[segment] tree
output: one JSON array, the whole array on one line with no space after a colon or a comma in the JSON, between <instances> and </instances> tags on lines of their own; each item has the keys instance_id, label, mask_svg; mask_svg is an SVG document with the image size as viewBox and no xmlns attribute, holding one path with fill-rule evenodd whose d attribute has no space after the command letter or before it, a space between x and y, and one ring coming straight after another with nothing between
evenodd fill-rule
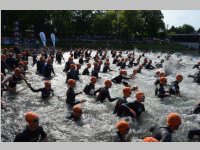
<instances>
[{"instance_id":1,"label":"tree","mask_svg":"<svg viewBox=\"0 0 200 150\"><path fill-rule=\"evenodd\" d=\"M195 32L195 30L193 26L186 24L185 23L182 27L182 32L186 34L193 33Z\"/></svg>"},{"instance_id":2,"label":"tree","mask_svg":"<svg viewBox=\"0 0 200 150\"><path fill-rule=\"evenodd\" d=\"M148 36L152 37L156 37L158 33L159 30L165 30L165 25L163 21L164 16L163 15L161 11L159 10L149 10L151 11L143 10L145 11L140 11L142 18L144 21L144 30L147 34Z\"/></svg>"}]
</instances>

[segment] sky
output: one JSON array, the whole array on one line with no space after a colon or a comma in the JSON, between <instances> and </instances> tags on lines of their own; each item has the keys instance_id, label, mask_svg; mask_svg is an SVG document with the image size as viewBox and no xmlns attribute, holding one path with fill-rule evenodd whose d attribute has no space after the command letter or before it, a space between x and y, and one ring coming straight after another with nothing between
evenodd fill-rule
<instances>
[{"instance_id":1,"label":"sky","mask_svg":"<svg viewBox=\"0 0 200 150\"><path fill-rule=\"evenodd\" d=\"M181 26L184 24L189 24L193 26L196 30L200 28L200 10L161 10L164 16L164 21L166 25L169 25L168 29L169 28L173 25L176 27Z\"/></svg>"}]
</instances>

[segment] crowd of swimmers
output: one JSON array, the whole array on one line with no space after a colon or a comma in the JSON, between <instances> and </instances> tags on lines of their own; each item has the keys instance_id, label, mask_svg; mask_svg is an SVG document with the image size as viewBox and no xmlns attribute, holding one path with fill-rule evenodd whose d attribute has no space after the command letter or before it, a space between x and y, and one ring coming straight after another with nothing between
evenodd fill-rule
<instances>
[{"instance_id":1,"label":"crowd of swimmers","mask_svg":"<svg viewBox=\"0 0 200 150\"><path fill-rule=\"evenodd\" d=\"M35 49L31 51L27 50L20 50L14 53L6 53L6 50L2 51L1 58L1 107L4 109L3 92L17 93L17 85L24 81L32 92L41 92L41 98L46 99L54 95L54 91L51 86L51 80L56 74L54 70L53 64L55 60L58 64L62 64L62 59L65 63L63 71L66 75L66 83L68 87L66 94L66 103L72 111L68 119L71 119L75 121L80 120L84 111L82 109L81 104L88 100L77 100L76 95L83 94L94 96L96 100L103 104L105 100L114 101L116 102L113 112L113 114L119 117L130 117L137 120L145 110L145 93L137 86L130 85L130 81L136 78L137 74L141 73L143 69L155 71L155 96L162 99L172 95L181 96L180 86L179 84L184 81L183 75L177 73L173 82L168 84L167 76L163 70L163 63L171 57L168 55L158 63L153 64L153 61L145 57L145 53L143 53L137 57L133 51L126 51L127 56L123 57L121 51L112 50L110 56L109 51L101 49L96 50L95 56L92 58L92 50L78 48L74 50L70 50L70 55L67 61L65 60L62 50L43 48L39 51ZM173 141L172 134L178 129L182 122L181 115L176 112L171 112L166 117L166 126L155 126L150 128L149 131L152 132L151 136L144 137L143 142L169 142ZM25 112L25 118L27 125L24 131L16 135L14 142L26 142L47 141L47 134L39 124L39 115L34 112ZM28 65L30 62L32 66L36 65L36 74L44 77L44 87L36 89L29 83L26 75L28 71ZM128 134L129 134L130 126L128 122L120 118L116 125L117 133L116 132L117 141L125 142L130 141ZM95 88L96 81L101 80L99 73L107 73L114 71L119 71L118 76L105 80L101 88ZM90 76L90 82L86 85L82 91L76 93L74 89L81 75ZM124 86L122 90L124 96L120 97L114 97L110 95L109 89L111 89L113 84L120 84ZM200 62L196 63L192 69L197 69L197 72L192 75L188 75L188 77L194 78L194 82L200 83ZM188 139L199 138L200 140L200 129L196 129L188 131ZM196 114L200 114L200 102L191 113ZM130 102L126 100L128 99L134 91L136 99ZM113 70L110 65L111 64L118 66L120 70ZM127 73L126 68L133 69L131 74ZM86 64L82 72L79 71L84 64ZM78 64L74 63L74 59L78 59ZM32 63L27 59L32 56ZM113 58L112 62L110 61L109 56Z\"/></svg>"}]
</instances>

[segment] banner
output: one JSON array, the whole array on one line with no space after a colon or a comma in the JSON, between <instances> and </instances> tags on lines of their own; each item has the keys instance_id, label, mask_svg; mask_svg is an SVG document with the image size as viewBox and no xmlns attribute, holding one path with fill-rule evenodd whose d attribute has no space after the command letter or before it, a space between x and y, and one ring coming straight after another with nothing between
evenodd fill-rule
<instances>
[{"instance_id":1,"label":"banner","mask_svg":"<svg viewBox=\"0 0 200 150\"><path fill-rule=\"evenodd\" d=\"M39 34L44 47L46 47L46 37L44 32L40 32Z\"/></svg>"},{"instance_id":2,"label":"banner","mask_svg":"<svg viewBox=\"0 0 200 150\"><path fill-rule=\"evenodd\" d=\"M53 46L55 47L55 42L56 38L55 40L55 34L53 33L51 33L51 38Z\"/></svg>"}]
</instances>

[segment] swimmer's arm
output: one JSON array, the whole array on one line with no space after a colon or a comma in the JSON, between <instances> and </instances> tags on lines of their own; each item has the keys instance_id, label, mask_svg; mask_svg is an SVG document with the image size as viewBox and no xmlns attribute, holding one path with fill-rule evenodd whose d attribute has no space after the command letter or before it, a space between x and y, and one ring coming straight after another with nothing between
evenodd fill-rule
<instances>
[{"instance_id":1,"label":"swimmer's arm","mask_svg":"<svg viewBox=\"0 0 200 150\"><path fill-rule=\"evenodd\" d=\"M100 89L102 88L100 88L94 92L94 95L99 92L100 92Z\"/></svg>"},{"instance_id":2,"label":"swimmer's arm","mask_svg":"<svg viewBox=\"0 0 200 150\"><path fill-rule=\"evenodd\" d=\"M3 85L13 79L12 77L8 77L7 79L2 82Z\"/></svg>"},{"instance_id":3,"label":"swimmer's arm","mask_svg":"<svg viewBox=\"0 0 200 150\"><path fill-rule=\"evenodd\" d=\"M172 141L171 134L165 131L162 131L161 133L161 137L160 142L171 142Z\"/></svg>"},{"instance_id":4,"label":"swimmer's arm","mask_svg":"<svg viewBox=\"0 0 200 150\"><path fill-rule=\"evenodd\" d=\"M110 102L112 102L116 100L118 98L111 98L110 93L108 91L107 97Z\"/></svg>"},{"instance_id":5,"label":"swimmer's arm","mask_svg":"<svg viewBox=\"0 0 200 150\"><path fill-rule=\"evenodd\" d=\"M30 86L31 91L36 92L41 92L42 91L41 87L40 89L35 89Z\"/></svg>"}]
</instances>

